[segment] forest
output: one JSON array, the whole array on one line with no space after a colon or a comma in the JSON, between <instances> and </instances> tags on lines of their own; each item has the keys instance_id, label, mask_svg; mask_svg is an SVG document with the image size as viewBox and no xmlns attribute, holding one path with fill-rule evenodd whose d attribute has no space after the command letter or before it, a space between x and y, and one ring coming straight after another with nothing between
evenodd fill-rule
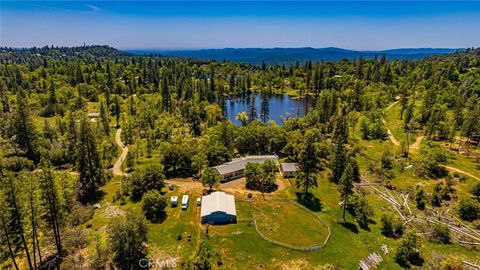
<instances>
[{"instance_id":1,"label":"forest","mask_svg":"<svg viewBox=\"0 0 480 270\"><path fill-rule=\"evenodd\" d=\"M8 269L144 269L137 263L144 258L168 257L165 242L177 242L177 234L156 234L174 213L168 211L166 191L171 180L190 178L211 190L219 186L219 179L210 168L241 156L276 154L281 160L298 163L298 176L290 182L294 200L310 209L332 228L331 241L324 247L344 252L350 241L364 241L382 236L391 248L385 269L420 267L424 269L467 269L464 261L474 262L479 259L480 237L480 49L473 49L416 60L387 60L383 54L367 59L294 63L290 66L261 64L257 65L167 57L160 55L135 55L106 46L48 47L25 49L0 48L0 268ZM235 264L234 259L243 256L240 250L219 249L221 229L212 228L211 237L202 236L205 230L198 225L192 245L181 249L175 266L181 269L224 269L257 267L294 269L280 251L259 255L244 265ZM275 190L275 164L266 163L262 166L249 165L246 170L247 189L268 194ZM283 93L302 103L306 111L306 116L284 114L280 123L269 121L268 98ZM320 253L293 253L288 255L308 260L299 268L323 265L327 269L352 269L358 265L343 264L336 251L324 255ZM248 109L235 117L242 123L238 126L227 119L228 99L244 100ZM404 215L409 210L444 222L419 225ZM123 150L116 140L116 134L129 149L119 173L115 164ZM389 197L389 193L403 192L405 202L401 208ZM455 227L439 216L444 214L464 227ZM351 254L354 263L368 254ZM252 99L256 94L262 99L258 109ZM103 210L118 211L106 217ZM342 239L341 234L348 235L354 240Z\"/></svg>"}]
</instances>

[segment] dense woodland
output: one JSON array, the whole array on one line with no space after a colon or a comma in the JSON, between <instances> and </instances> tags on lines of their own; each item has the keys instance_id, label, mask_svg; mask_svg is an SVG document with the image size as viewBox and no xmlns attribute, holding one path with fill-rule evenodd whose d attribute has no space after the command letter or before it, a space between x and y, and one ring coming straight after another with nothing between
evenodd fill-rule
<instances>
[{"instance_id":1,"label":"dense woodland","mask_svg":"<svg viewBox=\"0 0 480 270\"><path fill-rule=\"evenodd\" d=\"M308 201L311 188L316 187L319 172L328 171L330 181L337 185L343 201L343 220L349 212L361 227L368 227L372 211L362 194L354 191L354 183L363 181L365 172L376 182L395 188L389 181L391 167L413 164L418 178L448 178L449 172L443 167L450 155L444 144L460 140L465 148L477 151L480 143L480 49L475 49L413 61L388 61L383 57L333 62L308 62L287 66L253 65L163 57L159 55L141 56L128 54L106 46L85 46L72 48L51 47L27 49L0 48L0 242L0 265L7 269L37 269L51 265L74 270L76 250L91 246L87 269L113 268L136 269L138 260L149 254L142 243L147 241L148 222L161 222L164 218L165 199L162 195L165 179L195 176L211 189L220 179L208 168L247 154L277 154L281 159L299 164L298 187ZM86 224L95 211L94 206L104 195L100 188L113 177L111 168L121 152L114 140L117 128L122 128L122 140L130 149L124 167L130 174L122 180L122 191L115 196L117 200L143 201L144 217L131 214L110 224L108 238L103 241L86 236ZM379 154L381 161L359 166L358 158L363 155L360 142L387 141L389 137L384 121L385 109L396 100L401 106L399 131L408 139L397 152L392 149ZM305 117L284 116L279 124L268 120L268 98L280 92L295 96L305 103L308 113ZM475 190L454 200L459 204L457 216L480 228L480 184ZM249 188L270 192L275 177L269 165L247 168ZM452 186L439 184L432 195L422 190L416 194L417 207L434 207L451 200ZM192 257L182 261L182 269L208 269L212 260L219 259L209 249L208 243L202 243ZM228 96L245 100L249 105L247 111L236 116L242 125L238 126L225 119ZM410 233L404 237L404 248L397 253L399 265L410 265L419 236ZM420 157L412 159L409 153L409 134L425 135ZM394 218L385 216L385 234L401 238L402 228ZM249 100L257 92L263 100L259 109ZM100 113L93 121L86 113Z\"/></svg>"}]
</instances>

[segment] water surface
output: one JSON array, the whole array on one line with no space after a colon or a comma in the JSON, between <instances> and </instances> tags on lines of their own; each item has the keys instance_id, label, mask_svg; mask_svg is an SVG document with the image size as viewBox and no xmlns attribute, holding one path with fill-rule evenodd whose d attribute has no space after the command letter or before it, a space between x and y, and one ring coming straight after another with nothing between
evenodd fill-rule
<instances>
[{"instance_id":1,"label":"water surface","mask_svg":"<svg viewBox=\"0 0 480 270\"><path fill-rule=\"evenodd\" d=\"M236 115L241 112L246 112L250 120L253 118L267 122L271 120L275 121L278 125L282 124L281 118L289 115L292 117L300 117L305 115L305 105L303 99L295 99L285 94L276 94L269 96L263 96L258 93L254 93L243 98L228 98L225 105L226 109L226 115L229 120L237 125L241 125L240 121L236 120Z\"/></svg>"}]
</instances>

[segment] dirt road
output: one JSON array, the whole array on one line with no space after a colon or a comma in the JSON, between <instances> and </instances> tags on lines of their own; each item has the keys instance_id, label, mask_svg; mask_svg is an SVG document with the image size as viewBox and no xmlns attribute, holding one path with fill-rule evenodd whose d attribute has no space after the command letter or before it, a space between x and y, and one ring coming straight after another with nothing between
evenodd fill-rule
<instances>
[{"instance_id":1,"label":"dirt road","mask_svg":"<svg viewBox=\"0 0 480 270\"><path fill-rule=\"evenodd\" d=\"M480 178L470 173L459 169L454 167L444 165L442 166L451 171L457 172L463 174L480 181Z\"/></svg>"},{"instance_id":2,"label":"dirt road","mask_svg":"<svg viewBox=\"0 0 480 270\"><path fill-rule=\"evenodd\" d=\"M122 172L122 164L127 156L128 152L128 147L124 145L122 141L121 140L121 133L122 129L120 128L118 128L116 133L115 138L116 143L121 147L122 151L121 155L115 163L112 169L113 174L116 175L120 176L124 175L126 176L127 174Z\"/></svg>"}]
</instances>

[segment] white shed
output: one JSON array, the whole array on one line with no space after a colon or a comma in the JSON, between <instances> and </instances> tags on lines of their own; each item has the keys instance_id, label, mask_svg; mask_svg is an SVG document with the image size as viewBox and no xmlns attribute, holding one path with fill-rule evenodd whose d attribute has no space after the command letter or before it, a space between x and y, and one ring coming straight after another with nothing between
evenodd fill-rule
<instances>
[{"instance_id":1,"label":"white shed","mask_svg":"<svg viewBox=\"0 0 480 270\"><path fill-rule=\"evenodd\" d=\"M189 196L187 195L183 195L182 200L182 210L186 210L188 206Z\"/></svg>"},{"instance_id":2,"label":"white shed","mask_svg":"<svg viewBox=\"0 0 480 270\"><path fill-rule=\"evenodd\" d=\"M177 207L178 203L178 197L176 196L172 196L170 201L171 207Z\"/></svg>"},{"instance_id":3,"label":"white shed","mask_svg":"<svg viewBox=\"0 0 480 270\"><path fill-rule=\"evenodd\" d=\"M280 170L283 176L283 177L288 178L295 177L297 172L297 163L281 163L280 166Z\"/></svg>"},{"instance_id":4,"label":"white shed","mask_svg":"<svg viewBox=\"0 0 480 270\"><path fill-rule=\"evenodd\" d=\"M234 196L232 195L226 194L223 192L215 192L208 195L203 196L202 200L201 213L201 219L202 223L217 224L236 223L236 210Z\"/></svg>"}]
</instances>

